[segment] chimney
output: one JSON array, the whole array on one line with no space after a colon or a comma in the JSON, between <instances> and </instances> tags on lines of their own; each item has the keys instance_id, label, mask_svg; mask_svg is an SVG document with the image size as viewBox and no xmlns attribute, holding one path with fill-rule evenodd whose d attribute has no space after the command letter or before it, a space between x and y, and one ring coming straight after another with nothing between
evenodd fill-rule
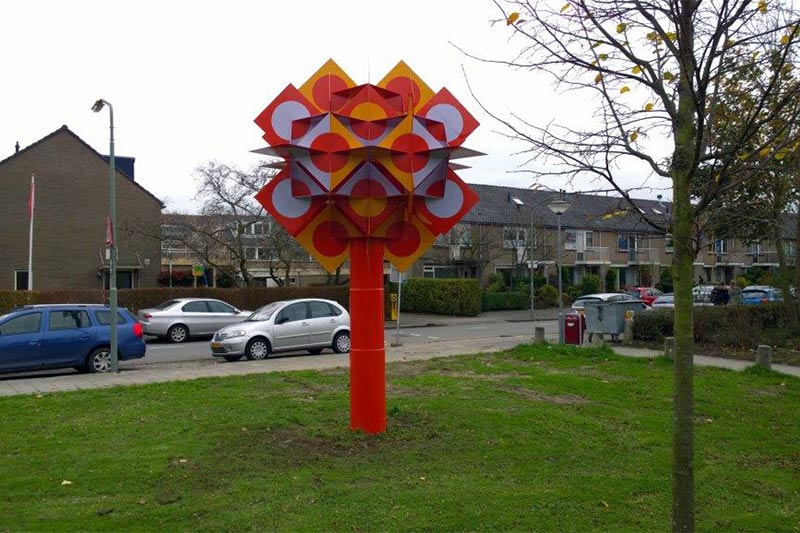
<instances>
[{"instance_id":1,"label":"chimney","mask_svg":"<svg viewBox=\"0 0 800 533\"><path fill-rule=\"evenodd\" d=\"M15 154L19 152L20 148L20 146L18 140L15 144Z\"/></svg>"}]
</instances>

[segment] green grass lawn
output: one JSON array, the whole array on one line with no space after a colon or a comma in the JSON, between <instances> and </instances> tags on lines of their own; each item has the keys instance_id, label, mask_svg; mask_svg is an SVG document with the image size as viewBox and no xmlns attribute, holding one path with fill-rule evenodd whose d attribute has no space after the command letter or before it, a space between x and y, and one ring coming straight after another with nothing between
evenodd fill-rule
<instances>
[{"instance_id":1,"label":"green grass lawn","mask_svg":"<svg viewBox=\"0 0 800 533\"><path fill-rule=\"evenodd\" d=\"M387 381L388 431L377 437L349 432L348 374L343 370L268 374L0 399L0 531L37 530L590 530L670 530L671 365L668 361L617 358L611 351L545 346L525 346L506 352L389 365ZM763 371L741 373L697 367L695 385L697 529L702 530L799 530L800 524L800 380Z\"/></svg>"}]
</instances>

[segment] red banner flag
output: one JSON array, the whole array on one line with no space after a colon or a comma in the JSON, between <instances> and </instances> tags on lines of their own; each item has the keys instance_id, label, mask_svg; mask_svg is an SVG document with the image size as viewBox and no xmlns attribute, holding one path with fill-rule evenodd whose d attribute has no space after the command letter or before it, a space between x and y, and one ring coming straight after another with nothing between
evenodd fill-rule
<instances>
[{"instance_id":1,"label":"red banner flag","mask_svg":"<svg viewBox=\"0 0 800 533\"><path fill-rule=\"evenodd\" d=\"M111 220L110 216L106 216L106 236L105 247L113 247L113 232Z\"/></svg>"},{"instance_id":2,"label":"red banner flag","mask_svg":"<svg viewBox=\"0 0 800 533\"><path fill-rule=\"evenodd\" d=\"M31 175L31 181L30 190L28 204L28 210L29 218L32 219L34 210L35 202L35 175Z\"/></svg>"}]
</instances>

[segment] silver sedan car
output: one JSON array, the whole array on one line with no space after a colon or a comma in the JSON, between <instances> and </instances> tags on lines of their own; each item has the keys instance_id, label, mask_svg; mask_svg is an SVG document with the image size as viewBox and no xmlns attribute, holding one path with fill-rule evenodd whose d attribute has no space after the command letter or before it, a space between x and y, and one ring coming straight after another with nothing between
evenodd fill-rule
<instances>
[{"instance_id":1,"label":"silver sedan car","mask_svg":"<svg viewBox=\"0 0 800 533\"><path fill-rule=\"evenodd\" d=\"M326 348L332 348L335 353L344 353L350 351L350 315L338 302L322 299L299 299L295 300L274 302L257 310L243 322L223 328L215 334L210 344L212 355L236 362L244 356L250 360L263 360L273 352L295 350L306 350L316 355Z\"/></svg>"},{"instance_id":2,"label":"silver sedan car","mask_svg":"<svg viewBox=\"0 0 800 533\"><path fill-rule=\"evenodd\" d=\"M142 324L145 334L158 336L174 343L186 342L191 336L207 336L228 325L240 322L250 315L252 311L242 311L221 300L204 298L178 298L163 303L153 308L139 310L137 317Z\"/></svg>"}]
</instances>

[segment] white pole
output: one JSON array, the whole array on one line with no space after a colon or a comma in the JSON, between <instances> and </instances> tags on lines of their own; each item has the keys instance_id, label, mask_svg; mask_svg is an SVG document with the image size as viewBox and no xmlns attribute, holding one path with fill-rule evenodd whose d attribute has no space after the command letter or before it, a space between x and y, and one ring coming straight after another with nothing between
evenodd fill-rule
<instances>
[{"instance_id":1,"label":"white pole","mask_svg":"<svg viewBox=\"0 0 800 533\"><path fill-rule=\"evenodd\" d=\"M28 291L33 291L33 272L32 267L33 245L34 212L35 208L35 175L32 173L31 178L30 199L29 197L30 206L29 237L28 271Z\"/></svg>"},{"instance_id":2,"label":"white pole","mask_svg":"<svg viewBox=\"0 0 800 533\"><path fill-rule=\"evenodd\" d=\"M398 272L398 289L397 312L396 330L395 341L395 346L400 346L399 340L400 328L400 319L401 297L403 281L403 272Z\"/></svg>"}]
</instances>

